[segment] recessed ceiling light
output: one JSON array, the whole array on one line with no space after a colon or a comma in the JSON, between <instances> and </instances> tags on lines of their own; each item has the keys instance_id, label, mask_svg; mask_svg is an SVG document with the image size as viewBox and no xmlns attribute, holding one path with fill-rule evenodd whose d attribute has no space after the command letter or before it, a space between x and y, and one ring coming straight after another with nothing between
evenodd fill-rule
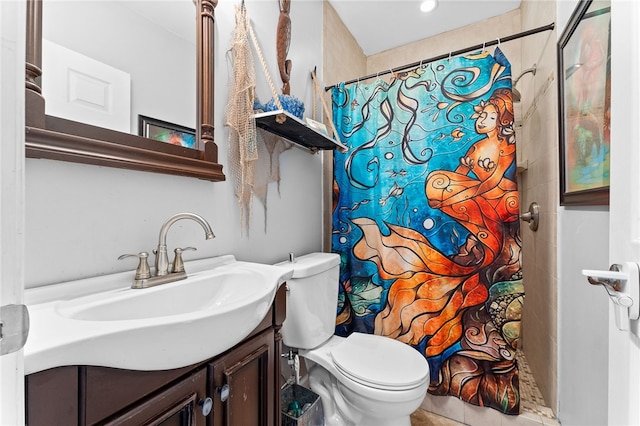
<instances>
[{"instance_id":1,"label":"recessed ceiling light","mask_svg":"<svg viewBox=\"0 0 640 426\"><path fill-rule=\"evenodd\" d=\"M420 10L424 13L428 13L432 11L436 8L438 4L437 0L425 0L421 3L420 8Z\"/></svg>"}]
</instances>

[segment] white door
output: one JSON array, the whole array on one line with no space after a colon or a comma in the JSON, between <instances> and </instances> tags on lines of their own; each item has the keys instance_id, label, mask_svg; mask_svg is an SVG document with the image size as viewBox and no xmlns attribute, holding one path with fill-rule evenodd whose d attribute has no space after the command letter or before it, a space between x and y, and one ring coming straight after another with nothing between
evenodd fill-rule
<instances>
[{"instance_id":1,"label":"white door","mask_svg":"<svg viewBox=\"0 0 640 426\"><path fill-rule=\"evenodd\" d=\"M640 263L640 28L640 3L635 0L612 0L612 49L611 53L612 75L611 134L610 227L609 264ZM640 339L638 335L639 321L631 321L629 331L620 331L615 324L613 303L610 303L609 340L609 386L608 417L610 425L640 425Z\"/></svg>"},{"instance_id":2,"label":"white door","mask_svg":"<svg viewBox=\"0 0 640 426\"><path fill-rule=\"evenodd\" d=\"M0 1L0 195L0 308L9 305L18 305L22 302L23 292L24 179L24 76L25 46L25 1ZM24 425L24 374L22 349L15 352L0 356L0 425ZM0 346L4 352L11 332L7 332L7 327L13 327L7 320L7 310L2 310L4 336L0 342Z\"/></svg>"}]
</instances>

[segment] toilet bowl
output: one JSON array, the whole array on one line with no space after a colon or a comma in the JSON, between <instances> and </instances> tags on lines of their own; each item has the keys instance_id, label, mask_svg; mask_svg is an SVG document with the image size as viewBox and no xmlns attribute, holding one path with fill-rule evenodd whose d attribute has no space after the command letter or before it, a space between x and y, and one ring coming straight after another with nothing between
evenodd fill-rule
<instances>
[{"instance_id":1,"label":"toilet bowl","mask_svg":"<svg viewBox=\"0 0 640 426\"><path fill-rule=\"evenodd\" d=\"M309 386L322 400L326 425L337 426L355 425L378 426L410 426L410 416L421 404L426 394L429 381L429 368L426 359L414 348L390 338L370 334L352 333L348 338L334 335L337 304L339 256L335 254L313 253L299 258L290 265L294 270L292 279L287 281L287 315L282 328L283 342L288 346L296 349L307 365Z\"/></svg>"}]
</instances>

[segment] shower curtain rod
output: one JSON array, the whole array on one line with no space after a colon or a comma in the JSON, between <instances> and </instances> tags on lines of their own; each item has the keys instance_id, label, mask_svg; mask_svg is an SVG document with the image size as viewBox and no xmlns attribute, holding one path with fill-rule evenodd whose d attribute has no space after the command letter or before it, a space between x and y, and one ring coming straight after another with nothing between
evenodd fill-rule
<instances>
[{"instance_id":1,"label":"shower curtain rod","mask_svg":"<svg viewBox=\"0 0 640 426\"><path fill-rule=\"evenodd\" d=\"M452 52L409 64L396 68L383 71L347 81L338 83L331 86L324 87L326 92L342 83L346 84L350 84L387 74L397 71L413 68L422 65L455 56L475 50L498 44L502 42L507 42L546 31L550 31L554 29L555 23L550 24L525 31L513 34L502 38L498 38L484 43L475 45L470 47Z\"/></svg>"}]
</instances>

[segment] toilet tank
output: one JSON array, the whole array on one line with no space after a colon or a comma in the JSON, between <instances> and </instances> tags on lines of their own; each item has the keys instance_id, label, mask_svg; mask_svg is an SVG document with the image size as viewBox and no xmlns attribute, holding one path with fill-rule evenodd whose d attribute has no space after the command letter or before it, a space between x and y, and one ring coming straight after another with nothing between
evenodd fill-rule
<instances>
[{"instance_id":1,"label":"toilet tank","mask_svg":"<svg viewBox=\"0 0 640 426\"><path fill-rule=\"evenodd\" d=\"M328 339L334 334L336 317L340 258L338 254L328 253L312 253L297 258L293 263L282 262L293 267L293 277L286 282L288 290L287 294L286 317L281 330L284 344L292 348L309 349L316 347Z\"/></svg>"}]
</instances>

